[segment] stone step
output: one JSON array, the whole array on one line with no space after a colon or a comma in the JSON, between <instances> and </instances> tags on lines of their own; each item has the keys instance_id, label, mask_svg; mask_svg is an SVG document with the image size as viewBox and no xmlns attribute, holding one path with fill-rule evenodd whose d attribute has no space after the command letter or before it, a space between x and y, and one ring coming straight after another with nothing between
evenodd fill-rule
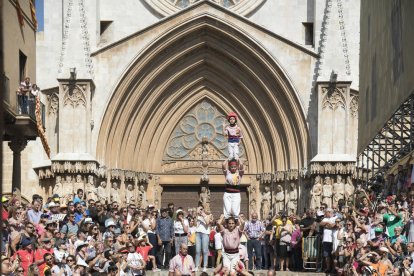
<instances>
[{"instance_id":1,"label":"stone step","mask_svg":"<svg viewBox=\"0 0 414 276\"><path fill-rule=\"evenodd\" d=\"M330 274L321 273L317 273L312 271L306 272L294 272L282 271L278 271L277 270L276 275L281 276L297 276L301 275L306 276L325 276ZM167 270L163 270L159 272L146 271L146 275L149 276L165 276L169 275ZM254 270L254 275L266 276L268 271L264 270ZM207 271L208 275L213 275L213 269L208 269ZM197 272L196 275L197 276L201 274L201 272Z\"/></svg>"}]
</instances>

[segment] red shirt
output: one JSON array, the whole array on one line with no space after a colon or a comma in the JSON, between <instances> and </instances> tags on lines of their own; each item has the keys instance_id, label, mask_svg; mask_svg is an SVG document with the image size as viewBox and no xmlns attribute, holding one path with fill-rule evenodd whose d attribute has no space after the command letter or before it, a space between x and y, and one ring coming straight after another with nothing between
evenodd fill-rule
<instances>
[{"instance_id":1,"label":"red shirt","mask_svg":"<svg viewBox=\"0 0 414 276\"><path fill-rule=\"evenodd\" d=\"M2 220L4 221L8 220L8 213L2 206Z\"/></svg>"},{"instance_id":2,"label":"red shirt","mask_svg":"<svg viewBox=\"0 0 414 276\"><path fill-rule=\"evenodd\" d=\"M41 248L37 250L36 251L34 257L36 262L37 261L41 260L44 261L44 256L46 253L50 253L52 256L54 255L53 250L52 248L48 250ZM42 264L38 265L40 276L44 276L44 272L46 265L46 263L44 262Z\"/></svg>"},{"instance_id":3,"label":"red shirt","mask_svg":"<svg viewBox=\"0 0 414 276\"><path fill-rule=\"evenodd\" d=\"M28 268L34 261L34 251L28 252L30 251L20 249L16 251L13 257L13 260L16 256L16 255L18 256L21 262L21 265L25 272L24 275L26 275L28 270Z\"/></svg>"},{"instance_id":4,"label":"red shirt","mask_svg":"<svg viewBox=\"0 0 414 276\"><path fill-rule=\"evenodd\" d=\"M139 246L137 247L136 252L140 254L146 263L148 259L148 254L151 249L151 246L149 245L147 245L143 247Z\"/></svg>"}]
</instances>

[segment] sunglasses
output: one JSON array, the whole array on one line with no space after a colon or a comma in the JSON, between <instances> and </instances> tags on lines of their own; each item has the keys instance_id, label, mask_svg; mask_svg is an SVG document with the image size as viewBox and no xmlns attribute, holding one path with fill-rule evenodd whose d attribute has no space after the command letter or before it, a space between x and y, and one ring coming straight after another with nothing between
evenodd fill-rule
<instances>
[{"instance_id":1,"label":"sunglasses","mask_svg":"<svg viewBox=\"0 0 414 276\"><path fill-rule=\"evenodd\" d=\"M67 259L67 262L74 262L74 259Z\"/></svg>"},{"instance_id":2,"label":"sunglasses","mask_svg":"<svg viewBox=\"0 0 414 276\"><path fill-rule=\"evenodd\" d=\"M23 269L19 269L15 272L22 273L24 273L24 270Z\"/></svg>"},{"instance_id":3,"label":"sunglasses","mask_svg":"<svg viewBox=\"0 0 414 276\"><path fill-rule=\"evenodd\" d=\"M27 226L28 229L34 229L34 227L32 226Z\"/></svg>"},{"instance_id":4,"label":"sunglasses","mask_svg":"<svg viewBox=\"0 0 414 276\"><path fill-rule=\"evenodd\" d=\"M52 258L48 258L46 259L47 263L48 261L52 261L54 259Z\"/></svg>"}]
</instances>

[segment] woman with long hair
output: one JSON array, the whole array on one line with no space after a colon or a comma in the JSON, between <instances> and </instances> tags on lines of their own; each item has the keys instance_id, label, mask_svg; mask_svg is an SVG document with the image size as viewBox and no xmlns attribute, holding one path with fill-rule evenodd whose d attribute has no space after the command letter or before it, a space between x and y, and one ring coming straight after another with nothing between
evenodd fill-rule
<instances>
[{"instance_id":1,"label":"woman with long hair","mask_svg":"<svg viewBox=\"0 0 414 276\"><path fill-rule=\"evenodd\" d=\"M201 252L203 255L203 272L206 272L207 268L208 259L209 251L209 237L210 231L211 215L207 214L204 210L203 206L197 207L197 213L196 244L196 256L195 260L196 270L197 272L201 263Z\"/></svg>"}]
</instances>

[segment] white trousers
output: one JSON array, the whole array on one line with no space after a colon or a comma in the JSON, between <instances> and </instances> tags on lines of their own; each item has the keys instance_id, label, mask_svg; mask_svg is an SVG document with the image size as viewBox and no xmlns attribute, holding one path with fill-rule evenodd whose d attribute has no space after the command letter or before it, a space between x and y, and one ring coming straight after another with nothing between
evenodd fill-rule
<instances>
[{"instance_id":1,"label":"white trousers","mask_svg":"<svg viewBox=\"0 0 414 276\"><path fill-rule=\"evenodd\" d=\"M228 151L229 153L228 160L236 159L237 161L239 158L239 143L228 143Z\"/></svg>"},{"instance_id":2,"label":"white trousers","mask_svg":"<svg viewBox=\"0 0 414 276\"><path fill-rule=\"evenodd\" d=\"M223 205L223 212L226 219L233 215L237 220L240 212L240 206L241 200L240 193L231 193L225 192L223 196L223 200L224 204Z\"/></svg>"},{"instance_id":3,"label":"white trousers","mask_svg":"<svg viewBox=\"0 0 414 276\"><path fill-rule=\"evenodd\" d=\"M238 265L238 263L240 260L239 253L231 254L224 252L224 250L222 251L223 263L223 268L227 268L229 272L234 271L235 271Z\"/></svg>"}]
</instances>

